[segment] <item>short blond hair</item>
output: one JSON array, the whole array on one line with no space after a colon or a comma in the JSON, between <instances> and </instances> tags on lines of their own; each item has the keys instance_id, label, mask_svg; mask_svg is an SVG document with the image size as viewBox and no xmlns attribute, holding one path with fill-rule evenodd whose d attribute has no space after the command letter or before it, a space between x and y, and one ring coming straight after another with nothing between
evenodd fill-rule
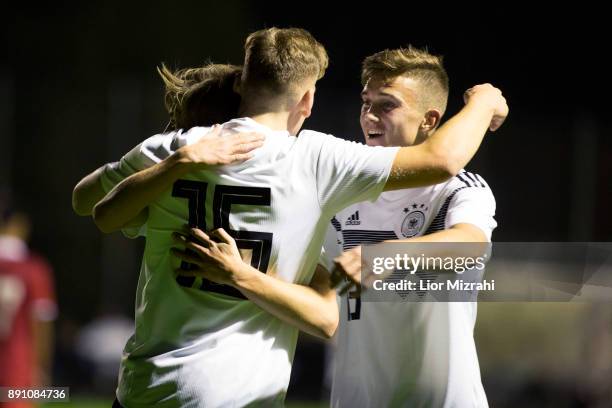
<instances>
[{"instance_id":1,"label":"short blond hair","mask_svg":"<svg viewBox=\"0 0 612 408\"><path fill-rule=\"evenodd\" d=\"M165 87L164 101L166 109L170 117L170 126L175 129L181 128L186 129L196 126L209 126L216 123L223 123L237 117L240 100L240 95L235 92L233 88L234 83L240 76L242 72L241 67L227 64L210 64L197 68L180 69L173 72L163 63L157 69Z\"/></svg>"},{"instance_id":2,"label":"short blond hair","mask_svg":"<svg viewBox=\"0 0 612 408\"><path fill-rule=\"evenodd\" d=\"M272 96L290 93L295 91L295 87L302 85L309 80L322 78L328 66L328 56L324 47L307 31L299 28L279 28L274 27L257 31L249 35L245 43L245 54L244 67L241 79L241 92L242 96L253 94L260 96L263 94Z\"/></svg>"},{"instance_id":3,"label":"short blond hair","mask_svg":"<svg viewBox=\"0 0 612 408\"><path fill-rule=\"evenodd\" d=\"M410 45L405 48L387 49L367 57L363 62L361 80L364 87L371 79L389 81L401 76L409 77L418 81L421 88L419 98L423 109L436 108L443 114L446 108L449 90L449 81L447 73L443 66L443 57L430 54L426 49L420 49Z\"/></svg>"}]
</instances>

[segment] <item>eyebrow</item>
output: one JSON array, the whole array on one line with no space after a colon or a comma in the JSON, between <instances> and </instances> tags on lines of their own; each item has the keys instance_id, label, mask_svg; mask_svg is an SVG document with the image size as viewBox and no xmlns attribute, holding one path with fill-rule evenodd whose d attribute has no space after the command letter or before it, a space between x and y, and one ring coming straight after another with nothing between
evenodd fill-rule
<instances>
[{"instance_id":1,"label":"eyebrow","mask_svg":"<svg viewBox=\"0 0 612 408\"><path fill-rule=\"evenodd\" d=\"M384 92L380 92L378 95L382 97L391 99L395 102L397 103L401 103L401 100L395 96L391 94ZM361 93L361 97L363 98L367 96L367 92L366 91L362 91Z\"/></svg>"}]
</instances>

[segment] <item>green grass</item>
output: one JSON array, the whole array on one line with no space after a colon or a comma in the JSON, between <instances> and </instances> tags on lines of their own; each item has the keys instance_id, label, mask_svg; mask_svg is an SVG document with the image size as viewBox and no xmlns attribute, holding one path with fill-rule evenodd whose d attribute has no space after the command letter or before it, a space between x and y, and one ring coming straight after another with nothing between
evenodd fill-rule
<instances>
[{"instance_id":1,"label":"green grass","mask_svg":"<svg viewBox=\"0 0 612 408\"><path fill-rule=\"evenodd\" d=\"M60 403L59 402L53 403L46 403L41 405L40 408L44 408L59 407L64 408L68 407L81 408L110 408L112 404L112 400L105 400L90 398L82 398L77 397L71 398L70 402ZM288 402L285 408L325 408L329 407L329 403L305 402Z\"/></svg>"},{"instance_id":2,"label":"green grass","mask_svg":"<svg viewBox=\"0 0 612 408\"><path fill-rule=\"evenodd\" d=\"M88 408L111 408L113 400L106 400L87 398L76 398L71 398L70 402L66 402L46 403L41 405L41 408L61 407Z\"/></svg>"}]
</instances>

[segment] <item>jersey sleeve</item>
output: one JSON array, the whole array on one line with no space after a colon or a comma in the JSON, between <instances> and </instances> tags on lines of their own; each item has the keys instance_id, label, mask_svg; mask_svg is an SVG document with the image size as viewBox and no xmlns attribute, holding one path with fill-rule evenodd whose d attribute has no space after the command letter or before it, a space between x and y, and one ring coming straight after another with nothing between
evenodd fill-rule
<instances>
[{"instance_id":1,"label":"jersey sleeve","mask_svg":"<svg viewBox=\"0 0 612 408\"><path fill-rule=\"evenodd\" d=\"M357 202L376 199L380 195L389 176L393 161L399 148L395 147L372 147L334 137L330 135L323 135L317 160L316 171L316 178L319 202L325 214L333 214L350 205Z\"/></svg>"},{"instance_id":2,"label":"jersey sleeve","mask_svg":"<svg viewBox=\"0 0 612 408\"><path fill-rule=\"evenodd\" d=\"M492 233L496 227L497 223L494 218L496 209L496 204L495 199L491 190L487 183L480 176L468 173L474 181L471 181L464 172L462 177L470 182L456 191L450 202L445 221L446 229L461 223L469 223L481 229L490 242Z\"/></svg>"}]
</instances>

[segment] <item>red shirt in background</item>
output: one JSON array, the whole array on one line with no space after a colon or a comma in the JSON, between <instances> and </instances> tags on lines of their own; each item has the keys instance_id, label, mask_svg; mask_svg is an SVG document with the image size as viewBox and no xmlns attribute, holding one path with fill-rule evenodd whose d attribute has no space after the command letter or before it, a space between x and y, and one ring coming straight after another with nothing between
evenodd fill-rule
<instances>
[{"instance_id":1,"label":"red shirt in background","mask_svg":"<svg viewBox=\"0 0 612 408\"><path fill-rule=\"evenodd\" d=\"M49 321L55 319L57 308L53 289L51 268L44 259L29 252L25 244L16 238L0 236L0 386L9 387L35 387L36 359L35 341L33 337L32 328L34 320ZM30 406L24 404L12 406Z\"/></svg>"}]
</instances>

